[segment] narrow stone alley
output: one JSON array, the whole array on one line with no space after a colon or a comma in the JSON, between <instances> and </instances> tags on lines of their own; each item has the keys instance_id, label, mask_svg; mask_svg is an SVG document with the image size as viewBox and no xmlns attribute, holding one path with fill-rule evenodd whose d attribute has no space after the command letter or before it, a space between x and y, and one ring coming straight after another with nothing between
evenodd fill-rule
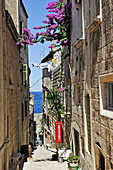
<instances>
[{"instance_id":1,"label":"narrow stone alley","mask_svg":"<svg viewBox=\"0 0 113 170\"><path fill-rule=\"evenodd\" d=\"M62 163L57 162L59 161L53 161L52 159L52 155L55 154L54 152L47 150L42 146L43 147L38 146L36 150L34 151L32 156L33 158L33 160L29 162L25 162L23 168L23 170L54 170L52 169L57 170L67 170L67 162L65 161Z\"/></svg>"}]
</instances>

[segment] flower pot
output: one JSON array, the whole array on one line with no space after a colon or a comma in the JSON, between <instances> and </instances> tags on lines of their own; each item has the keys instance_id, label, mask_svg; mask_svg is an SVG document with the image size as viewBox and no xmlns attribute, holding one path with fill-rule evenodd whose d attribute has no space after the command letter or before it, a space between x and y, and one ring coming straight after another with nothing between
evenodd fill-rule
<instances>
[{"instance_id":1,"label":"flower pot","mask_svg":"<svg viewBox=\"0 0 113 170\"><path fill-rule=\"evenodd\" d=\"M69 170L78 170L78 166L79 168L78 162L74 163L76 162L68 162L68 166Z\"/></svg>"}]
</instances>

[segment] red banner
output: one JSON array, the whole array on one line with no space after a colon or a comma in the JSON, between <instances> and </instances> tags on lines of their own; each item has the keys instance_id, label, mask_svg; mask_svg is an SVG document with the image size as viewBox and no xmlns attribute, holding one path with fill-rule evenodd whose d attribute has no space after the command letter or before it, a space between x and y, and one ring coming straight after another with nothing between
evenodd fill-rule
<instances>
[{"instance_id":1,"label":"red banner","mask_svg":"<svg viewBox=\"0 0 113 170\"><path fill-rule=\"evenodd\" d=\"M59 121L55 122L55 133L56 143L62 143L61 132L61 123L62 122Z\"/></svg>"}]
</instances>

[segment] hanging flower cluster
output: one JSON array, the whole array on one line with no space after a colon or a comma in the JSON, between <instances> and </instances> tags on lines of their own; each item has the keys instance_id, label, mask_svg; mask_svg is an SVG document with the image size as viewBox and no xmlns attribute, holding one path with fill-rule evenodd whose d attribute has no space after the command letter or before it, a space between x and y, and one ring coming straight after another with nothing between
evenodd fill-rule
<instances>
[{"instance_id":1,"label":"hanging flower cluster","mask_svg":"<svg viewBox=\"0 0 113 170\"><path fill-rule=\"evenodd\" d=\"M55 46L57 47L63 45L68 45L69 28L69 24L71 13L71 3L64 4L63 1L64 0L59 0L52 2L48 3L48 6L45 8L48 10L49 14L46 15L47 18L48 19L41 22L45 24L44 26L32 27L37 30L35 37L33 34L31 34L29 29L24 28L22 35L18 38L18 42L15 44L19 45L24 46L24 44L27 44L32 45L35 43L39 42L43 43L46 41L51 41L54 39L57 45ZM40 32L38 31L42 29L46 30L44 32ZM52 45L48 47L51 48L54 46Z\"/></svg>"}]
</instances>

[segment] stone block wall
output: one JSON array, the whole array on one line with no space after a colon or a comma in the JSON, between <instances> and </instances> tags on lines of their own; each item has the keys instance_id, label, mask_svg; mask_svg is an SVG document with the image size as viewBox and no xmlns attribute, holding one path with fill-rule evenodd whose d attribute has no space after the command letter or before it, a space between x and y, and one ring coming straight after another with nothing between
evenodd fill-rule
<instances>
[{"instance_id":1,"label":"stone block wall","mask_svg":"<svg viewBox=\"0 0 113 170\"><path fill-rule=\"evenodd\" d=\"M112 116L113 110L108 111L108 108L106 112L105 107L101 108L102 103L107 103L106 98L108 97L100 93L106 93L107 95L107 90L102 91L103 86L105 87L105 83L109 82L113 82L112 76L110 77L108 76L113 74L113 66L112 62L113 52L113 24L112 19L113 2L110 0L102 0L100 5L101 9L101 13L100 14L102 18L96 26L94 25L94 21L98 21L95 15L96 8L95 3L93 0L89 3L83 0L82 2L83 12L84 35L83 39L82 44L76 40L77 35L76 34L76 26L74 26L74 19L76 20L75 14L77 9L74 9L74 1L72 1L72 22L71 53L70 59L71 63L71 67L72 101L72 128L71 126L72 132L71 143L75 148L75 140L73 134L73 128L79 132L80 146L80 150L82 169L96 169L100 167L104 169L113 169L112 140L112 130L113 130L112 126L113 122L112 121L113 117ZM88 148L87 130L86 105L85 97L88 93L90 97L90 112L91 134L91 153L89 153ZM103 166L105 163L105 167L101 167L99 164L100 158L103 159ZM81 136L84 140L84 144L82 144ZM76 154L76 150L74 147L74 154ZM79 98L80 105L77 104ZM103 76L107 76L104 79ZM84 153L82 152L84 147Z\"/></svg>"}]
</instances>

